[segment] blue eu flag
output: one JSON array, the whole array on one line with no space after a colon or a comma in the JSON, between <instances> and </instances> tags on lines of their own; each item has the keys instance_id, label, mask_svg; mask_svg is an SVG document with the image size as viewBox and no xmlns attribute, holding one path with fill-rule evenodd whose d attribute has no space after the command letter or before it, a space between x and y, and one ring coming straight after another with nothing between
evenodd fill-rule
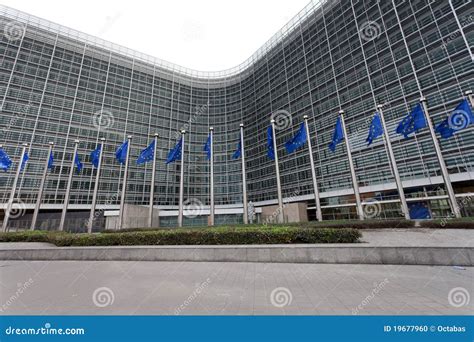
<instances>
[{"instance_id":1,"label":"blue eu flag","mask_svg":"<svg viewBox=\"0 0 474 342\"><path fill-rule=\"evenodd\" d=\"M374 140L380 136L382 136L384 132L383 129L381 120L380 115L379 113L375 113L370 126L369 129L369 134L366 140L368 142L368 146L370 146Z\"/></svg>"},{"instance_id":2,"label":"blue eu flag","mask_svg":"<svg viewBox=\"0 0 474 342\"><path fill-rule=\"evenodd\" d=\"M27 162L29 159L28 153L25 150L21 164L20 171L23 171L25 167Z\"/></svg>"},{"instance_id":3,"label":"blue eu flag","mask_svg":"<svg viewBox=\"0 0 474 342\"><path fill-rule=\"evenodd\" d=\"M102 145L99 145L96 149L92 151L90 155L91 161L94 167L98 168L99 164L99 159L101 151Z\"/></svg>"},{"instance_id":4,"label":"blue eu flag","mask_svg":"<svg viewBox=\"0 0 474 342\"><path fill-rule=\"evenodd\" d=\"M307 137L305 123L303 122L300 126L300 128L294 137L293 137L288 141L285 143L285 147L288 153L292 153L302 146L307 142Z\"/></svg>"},{"instance_id":5,"label":"blue eu flag","mask_svg":"<svg viewBox=\"0 0 474 342\"><path fill-rule=\"evenodd\" d=\"M273 131L271 126L269 126L267 130L267 155L270 159L275 160L275 154L273 140Z\"/></svg>"},{"instance_id":6,"label":"blue eu flag","mask_svg":"<svg viewBox=\"0 0 474 342\"><path fill-rule=\"evenodd\" d=\"M426 120L421 103L418 103L413 109L411 113L406 116L399 124L396 130L397 133L403 135L407 139L409 134L416 132L421 129L427 127L427 123Z\"/></svg>"},{"instance_id":7,"label":"blue eu flag","mask_svg":"<svg viewBox=\"0 0 474 342\"><path fill-rule=\"evenodd\" d=\"M182 151L182 147L183 139L181 138L174 148L171 150L170 151L167 158L166 164L168 164L180 159L181 157Z\"/></svg>"},{"instance_id":8,"label":"blue eu flag","mask_svg":"<svg viewBox=\"0 0 474 342\"><path fill-rule=\"evenodd\" d=\"M461 102L448 117L436 126L436 132L440 134L445 139L452 137L456 132L467 128L470 124L474 124L474 117L467 99L461 100Z\"/></svg>"},{"instance_id":9,"label":"blue eu flag","mask_svg":"<svg viewBox=\"0 0 474 342\"><path fill-rule=\"evenodd\" d=\"M209 134L206 142L203 149L207 154L207 155L206 159L209 160L211 159L211 143L212 143L211 139L211 135Z\"/></svg>"},{"instance_id":10,"label":"blue eu flag","mask_svg":"<svg viewBox=\"0 0 474 342\"><path fill-rule=\"evenodd\" d=\"M53 151L51 151L49 156L47 168L50 170L52 170L54 166L54 160Z\"/></svg>"},{"instance_id":11,"label":"blue eu flag","mask_svg":"<svg viewBox=\"0 0 474 342\"><path fill-rule=\"evenodd\" d=\"M233 153L232 158L233 159L239 159L241 157L242 149L242 145L240 140L239 143L238 143L236 151Z\"/></svg>"},{"instance_id":12,"label":"blue eu flag","mask_svg":"<svg viewBox=\"0 0 474 342\"><path fill-rule=\"evenodd\" d=\"M153 160L154 159L155 141L156 140L153 140L148 147L142 150L137 160L137 165L140 165Z\"/></svg>"},{"instance_id":13,"label":"blue eu flag","mask_svg":"<svg viewBox=\"0 0 474 342\"><path fill-rule=\"evenodd\" d=\"M6 172L10 167L12 163L11 159L10 158L7 153L2 149L4 148L0 148L0 169L2 169Z\"/></svg>"},{"instance_id":14,"label":"blue eu flag","mask_svg":"<svg viewBox=\"0 0 474 342\"><path fill-rule=\"evenodd\" d=\"M120 163L124 165L126 162L128 146L128 140L127 140L117 149L116 154L116 158L119 162Z\"/></svg>"},{"instance_id":15,"label":"blue eu flag","mask_svg":"<svg viewBox=\"0 0 474 342\"><path fill-rule=\"evenodd\" d=\"M80 173L82 171L83 167L83 165L81 161L78 153L76 152L75 158L75 162L76 168L77 173Z\"/></svg>"},{"instance_id":16,"label":"blue eu flag","mask_svg":"<svg viewBox=\"0 0 474 342\"><path fill-rule=\"evenodd\" d=\"M474 124L474 116L470 107L468 100L464 99L454 110L450 115L449 118L450 123L454 130L461 130L467 127L471 124Z\"/></svg>"},{"instance_id":17,"label":"blue eu flag","mask_svg":"<svg viewBox=\"0 0 474 342\"><path fill-rule=\"evenodd\" d=\"M442 138L447 139L453 136L455 132L455 130L451 128L449 122L449 118L447 118L444 120L436 126L435 131L435 132L440 134Z\"/></svg>"},{"instance_id":18,"label":"blue eu flag","mask_svg":"<svg viewBox=\"0 0 474 342\"><path fill-rule=\"evenodd\" d=\"M410 218L413 219L430 219L432 218L431 213L429 209L425 203L424 203L416 202L418 203L413 203L409 205L409 210Z\"/></svg>"},{"instance_id":19,"label":"blue eu flag","mask_svg":"<svg viewBox=\"0 0 474 342\"><path fill-rule=\"evenodd\" d=\"M340 116L339 116L336 123L335 130L333 134L332 142L329 145L330 150L333 152L335 152L337 144L344 140L344 136L342 126L342 124Z\"/></svg>"}]
</instances>

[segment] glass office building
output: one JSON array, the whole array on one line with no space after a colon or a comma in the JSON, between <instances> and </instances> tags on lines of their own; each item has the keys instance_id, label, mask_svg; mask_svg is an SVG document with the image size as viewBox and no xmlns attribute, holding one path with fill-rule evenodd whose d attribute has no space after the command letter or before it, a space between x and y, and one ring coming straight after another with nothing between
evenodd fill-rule
<instances>
[{"instance_id":1,"label":"glass office building","mask_svg":"<svg viewBox=\"0 0 474 342\"><path fill-rule=\"evenodd\" d=\"M463 97L465 91L474 89L473 47L474 43L473 6L469 1L458 0L440 1L314 0L253 55L239 66L221 72L201 72L187 69L6 7L0 6L0 28L3 32L0 43L0 143L16 162L19 157L22 143L28 143L30 159L17 187L17 196L29 212L34 206L49 141L54 141L55 167L47 177L42 214L55 213L62 208L75 138L80 140L79 151L85 166L82 172L73 177L70 210L87 212L91 202L95 176L89 157L101 137L107 138L99 189L98 208L117 209L123 168L115 159L115 151L128 135L133 135L126 203L140 205L149 204L151 165L137 166L134 160L140 151L150 143L153 133L159 134L155 205L164 210L176 210L178 204L180 163L165 164L166 155L179 139L179 129L186 129L184 197L209 205L209 166L202 149L211 125L215 130L215 187L218 223L224 220L241 221L242 194L241 162L231 158L239 140L239 123L244 124L249 199L257 207L276 204L277 195L274 162L266 157L266 129L273 113L283 110L289 113L277 131L283 197L292 202L306 203L309 219L314 217L313 189L307 147L288 155L283 144L297 131L304 115L308 116L324 219L357 218L355 202L345 147L341 144L334 154L328 149L339 109L344 110L357 179L363 201L377 200L381 208L379 218L399 217L398 195L383 140L379 139L368 148L366 142L369 123L377 105L382 103L397 162L409 203L424 202L437 216L449 214L448 200L431 137L426 128L408 140L394 133L396 125L418 103L421 93L426 97L431 119L436 124L443 120ZM470 199L474 191L474 129L473 125L447 140L439 140L457 198L464 199L463 215L474 215L474 205ZM0 203L7 203L14 177L13 169L0 175ZM163 217L163 224L173 224L176 216Z\"/></svg>"}]
</instances>

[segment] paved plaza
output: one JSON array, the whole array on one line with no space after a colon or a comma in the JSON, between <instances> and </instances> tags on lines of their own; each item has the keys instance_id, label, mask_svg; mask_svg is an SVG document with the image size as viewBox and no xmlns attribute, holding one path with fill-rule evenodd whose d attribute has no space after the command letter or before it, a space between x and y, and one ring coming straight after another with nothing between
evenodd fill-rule
<instances>
[{"instance_id":1,"label":"paved plaza","mask_svg":"<svg viewBox=\"0 0 474 342\"><path fill-rule=\"evenodd\" d=\"M473 268L430 266L304 264L174 262L58 261L1 261L0 266L1 291L0 296L1 314L52 315L74 314L153 315L264 315L373 315L459 315L472 314Z\"/></svg>"}]
</instances>

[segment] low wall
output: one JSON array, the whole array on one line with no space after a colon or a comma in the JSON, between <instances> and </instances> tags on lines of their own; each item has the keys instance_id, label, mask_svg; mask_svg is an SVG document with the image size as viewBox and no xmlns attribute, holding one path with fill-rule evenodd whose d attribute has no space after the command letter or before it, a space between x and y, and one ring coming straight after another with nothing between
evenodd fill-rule
<instances>
[{"instance_id":1,"label":"low wall","mask_svg":"<svg viewBox=\"0 0 474 342\"><path fill-rule=\"evenodd\" d=\"M307 204L303 202L304 203L288 203L284 204L284 222L289 223L293 223L308 222L307 208ZM277 222L278 210L278 206L276 205L262 207L262 211L261 218L262 222L272 223Z\"/></svg>"},{"instance_id":2,"label":"low wall","mask_svg":"<svg viewBox=\"0 0 474 342\"><path fill-rule=\"evenodd\" d=\"M148 218L149 208L145 206L139 206L135 205L125 204L124 208L124 212L122 229L144 228L148 227ZM119 217L117 211L117 215L111 216L106 216L105 229L112 230L118 229L118 221ZM153 209L153 228L159 228L159 209Z\"/></svg>"},{"instance_id":3,"label":"low wall","mask_svg":"<svg viewBox=\"0 0 474 342\"><path fill-rule=\"evenodd\" d=\"M69 247L39 246L29 248L23 244L16 247L9 244L3 248L0 243L0 260L68 260L125 261L195 261L218 262L252 262L275 263L323 263L346 264L382 264L415 265L466 266L474 266L474 247L372 247L361 244L335 245L265 245L243 246L128 246L98 247Z\"/></svg>"}]
</instances>

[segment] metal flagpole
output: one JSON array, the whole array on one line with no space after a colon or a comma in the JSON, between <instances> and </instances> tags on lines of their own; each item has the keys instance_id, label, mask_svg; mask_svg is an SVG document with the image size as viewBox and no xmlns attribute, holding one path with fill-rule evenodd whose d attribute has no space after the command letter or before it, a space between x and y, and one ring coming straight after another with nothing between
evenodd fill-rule
<instances>
[{"instance_id":1,"label":"metal flagpole","mask_svg":"<svg viewBox=\"0 0 474 342\"><path fill-rule=\"evenodd\" d=\"M428 109L425 97L421 97L420 100L426 117L426 121L431 135L435 150L440 166L442 174L448 195L451 208L452 212L456 218L461 218L459 207L458 207L454 192L446 165L443 157L441 151L436 135L435 131L428 112Z\"/></svg>"},{"instance_id":2,"label":"metal flagpole","mask_svg":"<svg viewBox=\"0 0 474 342\"><path fill-rule=\"evenodd\" d=\"M273 145L275 161L276 179L277 183L278 205L278 223L284 223L284 220L283 203L281 185L279 167L278 156L276 139L275 126L275 120L273 119L272 118L271 123L273 139Z\"/></svg>"},{"instance_id":3,"label":"metal flagpole","mask_svg":"<svg viewBox=\"0 0 474 342\"><path fill-rule=\"evenodd\" d=\"M247 195L246 178L245 157L244 136L244 125L240 123L240 139L241 153L242 171L242 175L243 197L243 218L244 224L248 224L248 212Z\"/></svg>"},{"instance_id":4,"label":"metal flagpole","mask_svg":"<svg viewBox=\"0 0 474 342\"><path fill-rule=\"evenodd\" d=\"M123 220L125 201L126 193L127 181L128 173L129 161L129 157L131 149L131 142L132 136L128 134L127 139L128 139L127 150L125 165L124 175L122 185L122 189L120 205L120 207L118 229L121 230L123 226Z\"/></svg>"},{"instance_id":5,"label":"metal flagpole","mask_svg":"<svg viewBox=\"0 0 474 342\"><path fill-rule=\"evenodd\" d=\"M210 126L209 131L210 129L210 155L211 153L210 160L210 219L209 224L210 226L214 226L215 222L215 210L214 189L214 156L213 151L214 153L213 142L213 132L214 128Z\"/></svg>"},{"instance_id":6,"label":"metal flagpole","mask_svg":"<svg viewBox=\"0 0 474 342\"><path fill-rule=\"evenodd\" d=\"M159 136L156 132L154 135L154 149L153 154L152 175L151 179L150 196L150 200L148 218L148 225L151 229L153 226L153 217L154 195L155 182L156 164L156 155L157 151L158 137Z\"/></svg>"},{"instance_id":7,"label":"metal flagpole","mask_svg":"<svg viewBox=\"0 0 474 342\"><path fill-rule=\"evenodd\" d=\"M49 163L49 161L52 151L53 145L54 147L54 142L50 142L49 144L49 148L46 160L42 177L39 188L36 202L32 220L30 228L30 230L34 230L36 225L37 219L39 212L45 183L47 175Z\"/></svg>"},{"instance_id":8,"label":"metal flagpole","mask_svg":"<svg viewBox=\"0 0 474 342\"><path fill-rule=\"evenodd\" d=\"M379 115L382 123L383 133L387 148L391 163L392 169L398 190L401 204L401 210L404 215L405 219L409 220L410 216L406 199L404 191L402 182L399 174L395 157L389 135L389 131L387 130L386 123L384 118L383 109L383 105L377 105Z\"/></svg>"},{"instance_id":9,"label":"metal flagpole","mask_svg":"<svg viewBox=\"0 0 474 342\"><path fill-rule=\"evenodd\" d=\"M349 140L346 129L344 118L344 111L340 109L339 113L340 115L344 138L345 141L348 158L353 186L356 203L356 209L360 220L364 220L364 215L360 195L359 188L355 172L354 164L353 163L351 149Z\"/></svg>"},{"instance_id":10,"label":"metal flagpole","mask_svg":"<svg viewBox=\"0 0 474 342\"><path fill-rule=\"evenodd\" d=\"M416 83L421 97L420 101L422 104L427 122L435 149L442 173L446 189L448 193L449 200L451 209L456 218L461 217L460 213L455 197L451 182L449 178L449 174L447 170L446 165L442 156L440 147L431 121L427 109L426 99L423 95L421 86L416 73L416 69L412 59L406 38L401 23L396 7L395 0L392 0L392 3L397 20L406 50L409 54L407 55L411 65Z\"/></svg>"},{"instance_id":11,"label":"metal flagpole","mask_svg":"<svg viewBox=\"0 0 474 342\"><path fill-rule=\"evenodd\" d=\"M93 195L91 206L90 215L88 222L87 228L89 234L92 233L92 229L93 225L98 192L99 184L100 174L102 163L102 158L104 147L105 138L100 139L101 143L100 152L99 152L97 169Z\"/></svg>"},{"instance_id":12,"label":"metal flagpole","mask_svg":"<svg viewBox=\"0 0 474 342\"><path fill-rule=\"evenodd\" d=\"M16 188L21 171L21 167L25 153L26 153L26 149L29 145L25 143L23 144L22 145L22 151L16 173L12 187L12 189L8 203L4 213L4 218L3 222L2 231L5 232L7 231L8 222L10 214L11 209L13 204Z\"/></svg>"},{"instance_id":13,"label":"metal flagpole","mask_svg":"<svg viewBox=\"0 0 474 342\"><path fill-rule=\"evenodd\" d=\"M74 152L73 150L71 165L69 175L66 192L64 201L63 206L60 223L59 227L59 231L63 231L64 227L65 219L69 201L73 175L75 166L75 157L77 153L78 148L79 140L75 140L74 143Z\"/></svg>"},{"instance_id":14,"label":"metal flagpole","mask_svg":"<svg viewBox=\"0 0 474 342\"><path fill-rule=\"evenodd\" d=\"M474 99L473 92L470 90L469 90L465 92L465 95L468 99L473 110L474 110Z\"/></svg>"},{"instance_id":15,"label":"metal flagpole","mask_svg":"<svg viewBox=\"0 0 474 342\"><path fill-rule=\"evenodd\" d=\"M181 161L180 180L179 201L178 227L182 227L183 225L183 216L184 184L184 163L185 141L185 135L186 131L182 129L181 133L182 137L181 156Z\"/></svg>"},{"instance_id":16,"label":"metal flagpole","mask_svg":"<svg viewBox=\"0 0 474 342\"><path fill-rule=\"evenodd\" d=\"M323 220L322 215L322 213L320 201L320 196L317 181L313 155L311 142L309 129L308 122L308 116L304 115L305 126L307 138L309 156L310 158L311 170L313 182L314 192L316 207L316 214L318 222Z\"/></svg>"}]
</instances>

